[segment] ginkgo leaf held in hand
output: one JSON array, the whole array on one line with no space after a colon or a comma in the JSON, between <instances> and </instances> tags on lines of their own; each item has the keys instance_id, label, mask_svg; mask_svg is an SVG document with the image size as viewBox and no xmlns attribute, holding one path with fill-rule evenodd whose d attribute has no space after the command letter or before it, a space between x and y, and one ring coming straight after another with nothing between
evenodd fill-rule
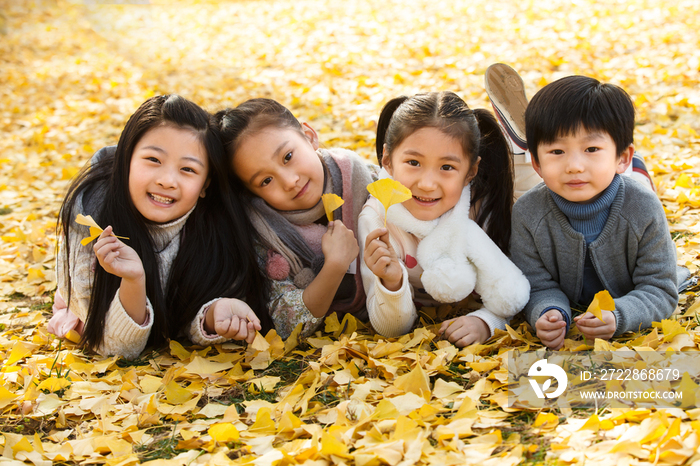
<instances>
[{"instance_id":1,"label":"ginkgo leaf held in hand","mask_svg":"<svg viewBox=\"0 0 700 466\"><path fill-rule=\"evenodd\" d=\"M368 185L367 189L369 193L381 202L385 209L385 216L384 223L386 227L386 214L390 206L395 204L404 202L412 197L412 194L410 190L399 182L389 178L384 178Z\"/></svg>"},{"instance_id":2,"label":"ginkgo leaf held in hand","mask_svg":"<svg viewBox=\"0 0 700 466\"><path fill-rule=\"evenodd\" d=\"M589 312L599 319L604 322L602 315L602 310L611 311L615 311L615 304L613 298L607 290L604 290L599 292L595 295L593 300L586 311Z\"/></svg>"},{"instance_id":3,"label":"ginkgo leaf held in hand","mask_svg":"<svg viewBox=\"0 0 700 466\"><path fill-rule=\"evenodd\" d=\"M97 238L104 231L94 220L90 215L85 216L81 214L78 214L75 219L76 223L89 227L90 236L87 237L81 240L81 244L85 246ZM113 235L117 238L124 239L128 239L130 238L119 236Z\"/></svg>"},{"instance_id":4,"label":"ginkgo leaf held in hand","mask_svg":"<svg viewBox=\"0 0 700 466\"><path fill-rule=\"evenodd\" d=\"M344 204L344 200L339 196L332 193L322 194L322 200L324 207L325 212L330 223L334 220L333 212Z\"/></svg>"}]
</instances>

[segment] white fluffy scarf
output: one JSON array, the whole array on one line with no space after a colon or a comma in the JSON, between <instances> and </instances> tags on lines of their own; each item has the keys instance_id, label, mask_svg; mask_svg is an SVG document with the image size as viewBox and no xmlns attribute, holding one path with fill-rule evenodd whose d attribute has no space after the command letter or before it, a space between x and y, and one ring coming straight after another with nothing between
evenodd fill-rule
<instances>
[{"instance_id":1,"label":"white fluffy scarf","mask_svg":"<svg viewBox=\"0 0 700 466\"><path fill-rule=\"evenodd\" d=\"M417 260L424 271L420 278L426 291L437 301L447 303L459 302L475 290L481 297L485 308L495 315L508 320L526 305L529 299L530 286L526 277L508 258L482 229L478 224L469 218L470 198L470 189L468 185L463 189L460 199L455 207L433 221L422 221L414 218L402 204L390 206L386 220L421 239L417 249Z\"/></svg>"}]
</instances>

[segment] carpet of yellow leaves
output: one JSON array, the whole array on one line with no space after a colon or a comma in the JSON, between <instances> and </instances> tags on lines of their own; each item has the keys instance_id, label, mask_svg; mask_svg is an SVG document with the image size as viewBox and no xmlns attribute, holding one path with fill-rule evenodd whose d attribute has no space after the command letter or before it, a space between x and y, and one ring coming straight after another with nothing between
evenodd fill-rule
<instances>
[{"instance_id":1,"label":"carpet of yellow leaves","mask_svg":"<svg viewBox=\"0 0 700 466\"><path fill-rule=\"evenodd\" d=\"M622 85L633 96L638 114L635 140L653 172L678 249L679 262L697 272L700 231L700 4L695 0L570 1L406 0L360 1L262 0L207 2L157 0L149 5L123 5L73 0L0 0L0 294L0 420L2 463L128 465L154 460L153 464L359 465L462 464L500 465L531 464L700 464L700 410L517 411L504 406L506 350L537 346L525 325L497 335L489 343L460 349L436 339L429 325L397 340L373 337L354 322L327 321L325 332L303 342L283 341L273 333L245 348L231 343L203 349L172 342L169 349L130 363L85 354L47 334L46 322L55 282L53 268L56 215L67 182L96 149L115 142L127 118L143 100L155 94L177 92L213 111L259 95L277 99L318 129L322 144L352 149L371 159L376 119L383 103L394 96L428 90L453 89L475 108L489 105L483 87L483 71L493 62L507 62L522 73L529 97L546 83L569 73L585 74ZM693 291L684 294L674 321L628 339L612 342L612 347L697 350L700 340L696 310L700 305Z\"/></svg>"}]
</instances>

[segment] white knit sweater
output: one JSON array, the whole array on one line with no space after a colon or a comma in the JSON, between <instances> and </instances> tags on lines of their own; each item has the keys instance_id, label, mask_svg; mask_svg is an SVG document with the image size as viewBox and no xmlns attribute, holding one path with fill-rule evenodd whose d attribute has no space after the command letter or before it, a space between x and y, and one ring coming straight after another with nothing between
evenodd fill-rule
<instances>
[{"instance_id":1,"label":"white knit sweater","mask_svg":"<svg viewBox=\"0 0 700 466\"><path fill-rule=\"evenodd\" d=\"M57 259L57 275L58 293L68 301L69 294L67 277L70 276L71 288L69 311L79 318L82 322L86 321L92 287L92 282L97 261L93 248L93 242L84 247L79 241L85 236L83 232L71 227L70 232L70 258L66 257L64 242L65 238L60 238ZM103 342L97 352L103 355L117 355L129 359L137 358L145 347L152 327L154 318L152 305L147 298L147 318L143 325L138 324L127 314L120 301L118 289L106 314ZM154 238L163 289L165 289L173 262L179 251L181 231L192 210L184 216L172 222L157 226L158 233ZM207 345L227 340L217 335L209 335L204 331L203 322L207 308L216 300L203 304L194 320L183 331L196 345ZM78 213L82 212L82 197L77 199L74 211Z\"/></svg>"}]
</instances>

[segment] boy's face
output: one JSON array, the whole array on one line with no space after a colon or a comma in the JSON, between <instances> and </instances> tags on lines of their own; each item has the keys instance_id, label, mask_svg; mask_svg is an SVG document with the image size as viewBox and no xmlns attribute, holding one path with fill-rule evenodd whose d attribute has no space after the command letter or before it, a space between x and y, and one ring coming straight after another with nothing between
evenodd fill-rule
<instances>
[{"instance_id":1,"label":"boy's face","mask_svg":"<svg viewBox=\"0 0 700 466\"><path fill-rule=\"evenodd\" d=\"M594 202L610 184L615 174L624 172L631 162L634 149L632 145L624 149L619 157L613 140L608 133L590 132L582 128L573 135L561 136L551 143L538 145L537 151L539 163L532 159L533 167L543 179L548 188L570 202L587 203Z\"/></svg>"}]
</instances>

